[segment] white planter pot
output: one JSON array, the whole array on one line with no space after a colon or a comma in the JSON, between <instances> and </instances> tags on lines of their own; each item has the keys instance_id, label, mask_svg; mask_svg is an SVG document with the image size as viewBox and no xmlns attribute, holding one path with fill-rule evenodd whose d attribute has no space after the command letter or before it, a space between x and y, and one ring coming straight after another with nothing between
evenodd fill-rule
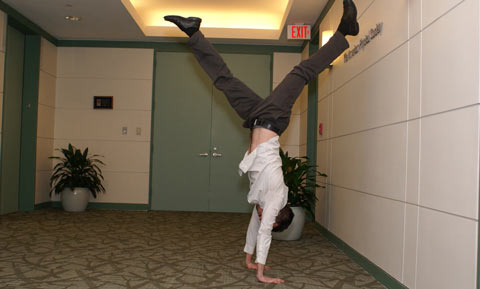
<instances>
[{"instance_id":1,"label":"white planter pot","mask_svg":"<svg viewBox=\"0 0 480 289\"><path fill-rule=\"evenodd\" d=\"M72 212L80 212L85 211L89 201L90 193L89 189L85 188L75 188L73 191L69 188L65 188L61 193L61 198L62 206L65 211Z\"/></svg>"},{"instance_id":2,"label":"white planter pot","mask_svg":"<svg viewBox=\"0 0 480 289\"><path fill-rule=\"evenodd\" d=\"M294 218L293 218L292 222L288 228L282 232L272 232L272 238L276 240L299 240L302 234L305 221L305 212L303 208L301 207L291 207L292 210L294 214Z\"/></svg>"}]
</instances>

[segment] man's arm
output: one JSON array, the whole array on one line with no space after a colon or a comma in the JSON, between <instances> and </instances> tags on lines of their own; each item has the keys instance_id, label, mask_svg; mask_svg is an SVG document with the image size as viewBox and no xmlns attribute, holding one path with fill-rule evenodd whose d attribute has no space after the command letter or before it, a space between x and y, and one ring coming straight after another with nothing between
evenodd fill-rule
<instances>
[{"instance_id":1,"label":"man's arm","mask_svg":"<svg viewBox=\"0 0 480 289\"><path fill-rule=\"evenodd\" d=\"M257 265L257 280L261 282L268 283L281 283L285 282L281 279L268 277L264 275L264 271L268 269L266 265L265 267L272 236L271 235L272 228L279 210L274 204L270 203L263 211L262 218L258 232L257 239L257 257L256 261Z\"/></svg>"}]
</instances>

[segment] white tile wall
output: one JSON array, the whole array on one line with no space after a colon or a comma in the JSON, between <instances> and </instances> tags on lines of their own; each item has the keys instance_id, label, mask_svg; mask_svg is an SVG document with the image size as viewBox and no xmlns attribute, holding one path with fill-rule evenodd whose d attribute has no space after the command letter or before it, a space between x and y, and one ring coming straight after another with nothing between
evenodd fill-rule
<instances>
[{"instance_id":1,"label":"white tile wall","mask_svg":"<svg viewBox=\"0 0 480 289\"><path fill-rule=\"evenodd\" d=\"M462 288L471 289L475 288L477 256L477 231L478 225L476 221L455 216L427 209L420 208L419 217L418 250L417 262L416 289L431 289L429 288L441 289Z\"/></svg>"},{"instance_id":2,"label":"white tile wall","mask_svg":"<svg viewBox=\"0 0 480 289\"><path fill-rule=\"evenodd\" d=\"M406 160L406 124L403 123L351 135L339 138L332 139L331 169L330 182L332 184L397 200L404 200L405 196Z\"/></svg>"},{"instance_id":3,"label":"white tile wall","mask_svg":"<svg viewBox=\"0 0 480 289\"><path fill-rule=\"evenodd\" d=\"M423 31L422 48L422 115L426 115L465 106L479 102L479 71L479 43L478 8L479 2L475 0L468 0L463 2Z\"/></svg>"},{"instance_id":4,"label":"white tile wall","mask_svg":"<svg viewBox=\"0 0 480 289\"><path fill-rule=\"evenodd\" d=\"M404 228L404 203L352 191L334 186L330 186L330 199L329 230L349 245L353 247L361 254L368 257L372 262L386 271L397 279L401 279L402 275L403 242ZM365 238L366 233L370 238Z\"/></svg>"},{"instance_id":5,"label":"white tile wall","mask_svg":"<svg viewBox=\"0 0 480 289\"><path fill-rule=\"evenodd\" d=\"M479 73L480 31L479 17L480 5L478 0L415 0L401 1L357 0L361 28L359 36L346 38L353 46L377 23L384 22L384 31L346 64L341 57L335 61L332 69L319 75L318 123L324 123L324 135L317 138L317 165L328 172L327 189L317 189L316 221L325 226L349 245L409 288L462 288L475 289L477 267L480 137ZM335 1L332 9L321 24L321 30L336 29L342 8L341 1Z\"/></svg>"},{"instance_id":6,"label":"white tile wall","mask_svg":"<svg viewBox=\"0 0 480 289\"><path fill-rule=\"evenodd\" d=\"M333 99L332 112L333 115L331 136L336 136L393 123L401 121L406 119L407 111L407 100L408 86L406 85L408 77L408 45L402 45L402 46L336 91Z\"/></svg>"},{"instance_id":7,"label":"white tile wall","mask_svg":"<svg viewBox=\"0 0 480 289\"><path fill-rule=\"evenodd\" d=\"M480 150L478 141L479 123L479 107L475 106L421 119L421 144L420 167L420 204L432 208L476 219L478 218L478 212L479 172L478 167Z\"/></svg>"}]
</instances>

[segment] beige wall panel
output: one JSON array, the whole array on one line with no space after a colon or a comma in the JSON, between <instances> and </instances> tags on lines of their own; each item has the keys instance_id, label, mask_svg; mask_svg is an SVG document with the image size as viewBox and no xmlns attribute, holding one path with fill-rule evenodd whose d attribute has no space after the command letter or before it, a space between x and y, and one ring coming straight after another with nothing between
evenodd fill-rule
<instances>
[{"instance_id":1,"label":"beige wall panel","mask_svg":"<svg viewBox=\"0 0 480 289\"><path fill-rule=\"evenodd\" d=\"M53 139L43 138L37 138L36 164L36 170L39 171L48 171L52 170L52 160L48 158L51 156L59 156L62 154L59 152L54 151L54 141Z\"/></svg>"},{"instance_id":2,"label":"beige wall panel","mask_svg":"<svg viewBox=\"0 0 480 289\"><path fill-rule=\"evenodd\" d=\"M284 146L294 146L294 145L298 146L300 143L299 144L300 138L300 115L292 115L290 119L290 122L288 127L286 131L281 135L279 140L281 145Z\"/></svg>"},{"instance_id":3,"label":"beige wall panel","mask_svg":"<svg viewBox=\"0 0 480 289\"><path fill-rule=\"evenodd\" d=\"M328 139L330 136L330 130L331 120L332 116L331 115L333 94L323 99L318 102L317 113L318 118L317 125L317 140L321 140ZM323 134L318 133L318 129L320 124L324 125L323 126Z\"/></svg>"},{"instance_id":4,"label":"beige wall panel","mask_svg":"<svg viewBox=\"0 0 480 289\"><path fill-rule=\"evenodd\" d=\"M55 77L48 73L42 70L40 70L39 77L39 97L38 101L40 105L41 104L53 108L55 107L55 105L56 85L57 81Z\"/></svg>"},{"instance_id":5,"label":"beige wall panel","mask_svg":"<svg viewBox=\"0 0 480 289\"><path fill-rule=\"evenodd\" d=\"M418 34L408 42L409 55L408 56L408 119L412 119L420 117L421 113L421 83L422 79L421 66L421 55L422 35Z\"/></svg>"},{"instance_id":6,"label":"beige wall panel","mask_svg":"<svg viewBox=\"0 0 480 289\"><path fill-rule=\"evenodd\" d=\"M463 218L424 208L420 208L419 219L418 257L416 289L445 289L460 288L471 289L475 288L476 275L477 239L477 229L478 225L476 221Z\"/></svg>"},{"instance_id":7,"label":"beige wall panel","mask_svg":"<svg viewBox=\"0 0 480 289\"><path fill-rule=\"evenodd\" d=\"M150 169L150 141L104 141L82 140L69 140L57 139L55 142L55 148L67 148L69 143L78 148L83 150L88 147L89 149L89 154L94 154L101 155L101 159L106 165L101 169L115 172L148 173Z\"/></svg>"},{"instance_id":8,"label":"beige wall panel","mask_svg":"<svg viewBox=\"0 0 480 289\"><path fill-rule=\"evenodd\" d=\"M300 125L302 128L300 131L300 142L299 140L300 145L303 145L307 143L307 119L308 115L307 110L300 115Z\"/></svg>"},{"instance_id":9,"label":"beige wall panel","mask_svg":"<svg viewBox=\"0 0 480 289\"><path fill-rule=\"evenodd\" d=\"M422 116L464 106L479 102L479 40L478 17L478 0L469 0L464 2L430 26L423 33L422 50Z\"/></svg>"},{"instance_id":10,"label":"beige wall panel","mask_svg":"<svg viewBox=\"0 0 480 289\"><path fill-rule=\"evenodd\" d=\"M375 28L378 23L383 22L383 32L368 44L366 48L362 50L354 57L345 64L343 57L339 57L334 63L334 67L332 71L334 79L334 88L337 88L374 63L398 47L408 39L408 9L408 2L395 0L383 0L381 1L375 1L368 8L359 20L359 24L361 28L359 35L355 37L346 37L350 44L350 48L346 52L354 48L367 33L370 29Z\"/></svg>"},{"instance_id":11,"label":"beige wall panel","mask_svg":"<svg viewBox=\"0 0 480 289\"><path fill-rule=\"evenodd\" d=\"M52 107L39 104L38 107L38 113L37 120L38 118L37 127L37 137L44 138L53 138L54 136L55 113L55 109ZM75 119L71 121L77 121L77 123L79 119Z\"/></svg>"},{"instance_id":12,"label":"beige wall panel","mask_svg":"<svg viewBox=\"0 0 480 289\"><path fill-rule=\"evenodd\" d=\"M41 38L41 45L40 66L40 70L41 70L53 76L57 76L57 47L47 40L43 38Z\"/></svg>"},{"instance_id":13,"label":"beige wall panel","mask_svg":"<svg viewBox=\"0 0 480 289\"><path fill-rule=\"evenodd\" d=\"M419 207L408 204L406 204L405 213L405 227L403 261L403 276L401 280L407 287L411 289L415 289L415 283L417 267L417 248L418 226L418 221Z\"/></svg>"},{"instance_id":14,"label":"beige wall panel","mask_svg":"<svg viewBox=\"0 0 480 289\"><path fill-rule=\"evenodd\" d=\"M326 97L332 93L333 87L333 80L331 76L331 69L326 69L318 75L318 100L322 100Z\"/></svg>"},{"instance_id":15,"label":"beige wall panel","mask_svg":"<svg viewBox=\"0 0 480 289\"><path fill-rule=\"evenodd\" d=\"M299 112L301 113L305 112L308 108L308 85L306 85L302 91L300 97L300 105ZM307 44L304 49L301 55L301 59L303 60L308 58L309 57L309 53L308 48L309 50L309 44Z\"/></svg>"},{"instance_id":16,"label":"beige wall panel","mask_svg":"<svg viewBox=\"0 0 480 289\"><path fill-rule=\"evenodd\" d=\"M57 81L57 108L93 109L93 96L113 96L113 101L114 110L151 110L152 102L152 80L146 79L103 79L87 78L79 79L59 78Z\"/></svg>"},{"instance_id":17,"label":"beige wall panel","mask_svg":"<svg viewBox=\"0 0 480 289\"><path fill-rule=\"evenodd\" d=\"M394 52L336 91L333 97L332 112L333 119L331 125L331 130L330 135L333 137L367 129L406 120L407 110L408 76L408 46L404 45Z\"/></svg>"},{"instance_id":18,"label":"beige wall panel","mask_svg":"<svg viewBox=\"0 0 480 289\"><path fill-rule=\"evenodd\" d=\"M286 145L282 145L281 147L284 152L288 152L288 155L292 157L298 157L300 156L299 151L299 147L298 145L294 146Z\"/></svg>"},{"instance_id":19,"label":"beige wall panel","mask_svg":"<svg viewBox=\"0 0 480 289\"><path fill-rule=\"evenodd\" d=\"M105 140L128 141L149 141L150 139L151 112L147 111L115 111L99 110L95 111L91 110L76 110L56 109L55 138L58 139L87 140ZM142 131L142 135L136 136L136 127L140 127ZM127 134L122 136L122 127L127 127Z\"/></svg>"},{"instance_id":20,"label":"beige wall panel","mask_svg":"<svg viewBox=\"0 0 480 289\"><path fill-rule=\"evenodd\" d=\"M333 186L330 186L329 223L329 230L371 261L398 280L402 278L403 241L404 219L404 210L405 204L398 202ZM366 234L370 238L364 238Z\"/></svg>"},{"instance_id":21,"label":"beige wall panel","mask_svg":"<svg viewBox=\"0 0 480 289\"><path fill-rule=\"evenodd\" d=\"M402 123L395 125L389 126L343 137L332 140L332 161L331 174L329 179L331 184L337 185L343 187L397 200L405 200L406 160L406 133L407 127L406 123Z\"/></svg>"},{"instance_id":22,"label":"beige wall panel","mask_svg":"<svg viewBox=\"0 0 480 289\"><path fill-rule=\"evenodd\" d=\"M318 141L317 144L317 163L316 161L317 169L318 171L328 175L329 177L331 173L330 168L331 170L330 162L331 142L330 140L326 140L324 141ZM328 178L318 176L317 178L317 182L321 182L324 183L328 182Z\"/></svg>"},{"instance_id":23,"label":"beige wall panel","mask_svg":"<svg viewBox=\"0 0 480 289\"><path fill-rule=\"evenodd\" d=\"M57 76L69 78L96 78L119 79L152 79L153 71L153 49L110 48L92 48L70 47L62 47L58 49L58 59Z\"/></svg>"},{"instance_id":24,"label":"beige wall panel","mask_svg":"<svg viewBox=\"0 0 480 289\"><path fill-rule=\"evenodd\" d=\"M3 95L4 95L2 91L0 94L0 134L3 130L3 122L2 124L3 120Z\"/></svg>"},{"instance_id":25,"label":"beige wall panel","mask_svg":"<svg viewBox=\"0 0 480 289\"><path fill-rule=\"evenodd\" d=\"M127 173L105 171L103 174L105 178L105 182L104 185L107 193L98 195L97 200L91 197L90 201L97 202L118 203L141 204L148 204L149 192L149 173L137 173L125 172Z\"/></svg>"},{"instance_id":26,"label":"beige wall panel","mask_svg":"<svg viewBox=\"0 0 480 289\"><path fill-rule=\"evenodd\" d=\"M409 26L408 24L409 32L409 37L411 37L418 33L422 28L422 1L416 0L408 0L409 8Z\"/></svg>"},{"instance_id":27,"label":"beige wall panel","mask_svg":"<svg viewBox=\"0 0 480 289\"><path fill-rule=\"evenodd\" d=\"M299 148L299 156L306 156L306 144L302 144L304 145L300 145Z\"/></svg>"},{"instance_id":28,"label":"beige wall panel","mask_svg":"<svg viewBox=\"0 0 480 289\"><path fill-rule=\"evenodd\" d=\"M36 172L35 183L35 204L39 204L51 201L51 199L55 199L59 200L61 199L57 196L50 197L50 184L49 186L50 177L52 173L52 171L38 171Z\"/></svg>"},{"instance_id":29,"label":"beige wall panel","mask_svg":"<svg viewBox=\"0 0 480 289\"><path fill-rule=\"evenodd\" d=\"M465 1L463 0L423 0L421 1L411 1L414 2L421 2L422 10L422 24L423 28L429 25L434 21L441 17L442 15L446 13L456 5Z\"/></svg>"},{"instance_id":30,"label":"beige wall panel","mask_svg":"<svg viewBox=\"0 0 480 289\"><path fill-rule=\"evenodd\" d=\"M475 106L421 119L421 143L420 166L420 201L421 205L456 214L474 219L478 218L479 166L479 107Z\"/></svg>"},{"instance_id":31,"label":"beige wall panel","mask_svg":"<svg viewBox=\"0 0 480 289\"><path fill-rule=\"evenodd\" d=\"M4 91L4 74L5 58L5 54L4 52L0 52L0 92L3 93Z\"/></svg>"},{"instance_id":32,"label":"beige wall panel","mask_svg":"<svg viewBox=\"0 0 480 289\"><path fill-rule=\"evenodd\" d=\"M315 221L320 224L326 228L328 228L328 207L329 201L328 188L326 187L320 187L316 189L316 193L317 199L315 207Z\"/></svg>"},{"instance_id":33,"label":"beige wall panel","mask_svg":"<svg viewBox=\"0 0 480 289\"><path fill-rule=\"evenodd\" d=\"M273 82L280 83L284 78L296 65L300 63L302 55L299 53L273 53Z\"/></svg>"},{"instance_id":34,"label":"beige wall panel","mask_svg":"<svg viewBox=\"0 0 480 289\"><path fill-rule=\"evenodd\" d=\"M407 168L406 191L406 200L408 203L419 204L419 178L420 156L420 120L416 120L407 122L408 130L407 159Z\"/></svg>"},{"instance_id":35,"label":"beige wall panel","mask_svg":"<svg viewBox=\"0 0 480 289\"><path fill-rule=\"evenodd\" d=\"M0 11L0 50L1 52L5 52L6 48L6 35L7 19L7 15L2 11ZM2 69L3 71L3 66Z\"/></svg>"}]
</instances>

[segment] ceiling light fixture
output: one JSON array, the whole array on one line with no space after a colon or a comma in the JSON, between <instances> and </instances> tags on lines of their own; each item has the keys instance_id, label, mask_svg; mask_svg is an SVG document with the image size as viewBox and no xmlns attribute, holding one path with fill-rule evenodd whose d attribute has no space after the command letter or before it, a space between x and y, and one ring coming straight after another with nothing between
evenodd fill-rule
<instances>
[{"instance_id":1,"label":"ceiling light fixture","mask_svg":"<svg viewBox=\"0 0 480 289\"><path fill-rule=\"evenodd\" d=\"M65 19L71 21L80 21L82 18L78 16L66 16Z\"/></svg>"}]
</instances>

